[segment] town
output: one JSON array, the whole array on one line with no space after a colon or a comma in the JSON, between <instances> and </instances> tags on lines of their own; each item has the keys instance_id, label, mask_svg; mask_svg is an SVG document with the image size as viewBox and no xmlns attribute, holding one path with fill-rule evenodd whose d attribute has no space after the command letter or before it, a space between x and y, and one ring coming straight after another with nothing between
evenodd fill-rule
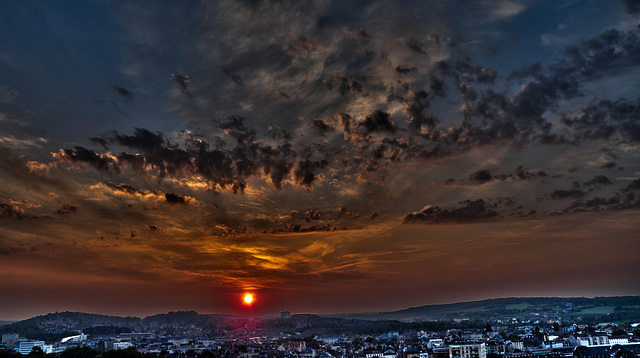
<instances>
[{"instance_id":1,"label":"town","mask_svg":"<svg viewBox=\"0 0 640 358\"><path fill-rule=\"evenodd\" d=\"M284 310L279 316L270 320L246 317L218 316L219 323L214 329L204 328L192 319L205 317L194 312L173 312L145 325L95 325L59 339L36 339L17 333L3 333L0 349L0 357L55 358L122 358L159 357L246 358L509 358L556 358L565 357L588 358L625 358L640 357L640 328L638 323L621 324L610 322L583 324L541 318L523 319L456 320L445 324L441 322L415 322L399 326L407 329L373 333L332 333L312 322L321 319L314 315L294 315ZM39 324L49 326L49 332L72 332L78 325L79 319L50 315L59 318L43 321ZM309 328L324 332L317 334L307 333ZM370 330L381 330L379 326Z\"/></svg>"}]
</instances>

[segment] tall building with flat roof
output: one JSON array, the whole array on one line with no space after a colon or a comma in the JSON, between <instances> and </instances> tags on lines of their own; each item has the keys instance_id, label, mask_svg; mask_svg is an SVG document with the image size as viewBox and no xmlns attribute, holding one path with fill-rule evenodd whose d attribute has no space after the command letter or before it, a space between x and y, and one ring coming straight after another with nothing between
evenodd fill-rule
<instances>
[{"instance_id":1,"label":"tall building with flat roof","mask_svg":"<svg viewBox=\"0 0 640 358\"><path fill-rule=\"evenodd\" d=\"M449 358L486 358L487 354L487 349L485 343L480 343L478 344L454 344L449 346Z\"/></svg>"},{"instance_id":2,"label":"tall building with flat roof","mask_svg":"<svg viewBox=\"0 0 640 358\"><path fill-rule=\"evenodd\" d=\"M41 348L43 352L48 353L46 348L45 347L44 341L22 341L18 347L18 353L26 355L30 353L33 349L33 347L39 347Z\"/></svg>"}]
</instances>

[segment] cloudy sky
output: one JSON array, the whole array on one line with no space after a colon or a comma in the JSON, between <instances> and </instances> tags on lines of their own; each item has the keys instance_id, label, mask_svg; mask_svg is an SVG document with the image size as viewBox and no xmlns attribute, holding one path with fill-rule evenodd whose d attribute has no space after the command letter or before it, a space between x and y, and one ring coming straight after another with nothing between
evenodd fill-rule
<instances>
[{"instance_id":1,"label":"cloudy sky","mask_svg":"<svg viewBox=\"0 0 640 358\"><path fill-rule=\"evenodd\" d=\"M252 0L156 2L94 0L81 2L7 1L0 5L0 317L8 321L63 310L138 316L191 308L202 313L276 314L281 311L327 313L395 310L412 306L514 296L603 296L640 294L640 6L633 0L337 1ZM243 292L253 292L257 299L251 308L239 304Z\"/></svg>"}]
</instances>

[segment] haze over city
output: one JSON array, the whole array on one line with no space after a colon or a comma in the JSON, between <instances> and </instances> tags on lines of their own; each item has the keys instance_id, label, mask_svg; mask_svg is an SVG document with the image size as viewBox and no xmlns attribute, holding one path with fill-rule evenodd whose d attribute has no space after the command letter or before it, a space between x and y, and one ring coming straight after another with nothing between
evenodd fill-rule
<instances>
[{"instance_id":1,"label":"haze over city","mask_svg":"<svg viewBox=\"0 0 640 358\"><path fill-rule=\"evenodd\" d=\"M640 25L640 5L635 1L432 0L428 1L305 1L273 0L149 2L92 0L79 2L5 1L0 7L0 320L18 320L55 311L77 311L126 316L144 316L172 310L276 316L280 311L324 313L387 311L422 305L507 297L640 295Z\"/></svg>"}]
</instances>

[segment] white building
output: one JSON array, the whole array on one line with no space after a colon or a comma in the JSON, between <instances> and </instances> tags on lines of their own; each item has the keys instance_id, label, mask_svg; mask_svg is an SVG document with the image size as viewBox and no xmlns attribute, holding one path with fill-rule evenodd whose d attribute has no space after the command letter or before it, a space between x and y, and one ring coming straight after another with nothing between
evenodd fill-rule
<instances>
[{"instance_id":1,"label":"white building","mask_svg":"<svg viewBox=\"0 0 640 358\"><path fill-rule=\"evenodd\" d=\"M63 338L61 341L61 343L78 343L86 341L88 336L83 333L79 334L81 335L76 335Z\"/></svg>"},{"instance_id":2,"label":"white building","mask_svg":"<svg viewBox=\"0 0 640 358\"><path fill-rule=\"evenodd\" d=\"M388 350L384 352L382 356L384 358L396 358L397 356L395 352L391 350Z\"/></svg>"},{"instance_id":3,"label":"white building","mask_svg":"<svg viewBox=\"0 0 640 358\"><path fill-rule=\"evenodd\" d=\"M614 345L614 344L618 344L622 345L629 344L629 338L627 337L609 337L609 344Z\"/></svg>"},{"instance_id":4,"label":"white building","mask_svg":"<svg viewBox=\"0 0 640 358\"><path fill-rule=\"evenodd\" d=\"M114 350L125 349L133 346L134 345L130 342L126 341L124 342L114 342L113 344L113 348Z\"/></svg>"},{"instance_id":5,"label":"white building","mask_svg":"<svg viewBox=\"0 0 640 358\"><path fill-rule=\"evenodd\" d=\"M449 358L486 358L487 354L487 349L485 343L481 343L479 344L455 344L449 346Z\"/></svg>"},{"instance_id":6,"label":"white building","mask_svg":"<svg viewBox=\"0 0 640 358\"><path fill-rule=\"evenodd\" d=\"M33 349L35 347L40 347L44 353L48 354L53 352L53 348L52 345L46 345L44 341L21 341L19 344L18 351L20 354L25 355L29 354Z\"/></svg>"}]
</instances>

